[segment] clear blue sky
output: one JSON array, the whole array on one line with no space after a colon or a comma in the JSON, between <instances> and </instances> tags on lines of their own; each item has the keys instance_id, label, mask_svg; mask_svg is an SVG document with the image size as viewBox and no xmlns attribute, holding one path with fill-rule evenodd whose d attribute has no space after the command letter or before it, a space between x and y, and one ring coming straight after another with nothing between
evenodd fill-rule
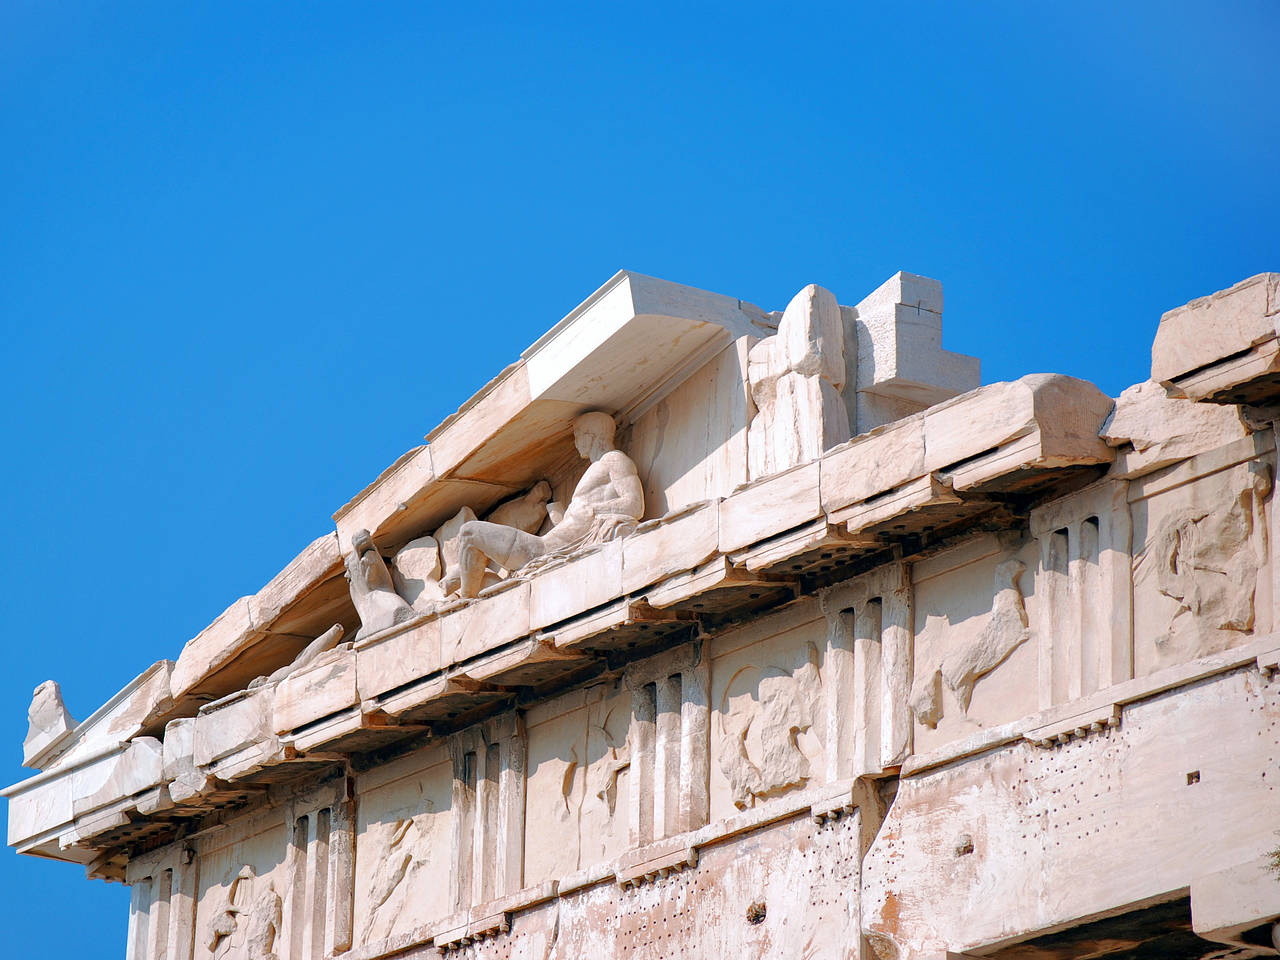
<instances>
[{"instance_id":1,"label":"clear blue sky","mask_svg":"<svg viewBox=\"0 0 1280 960\"><path fill-rule=\"evenodd\" d=\"M36 683L54 677L80 719L156 658L170 657L234 598L254 591L330 523L329 515L620 266L780 308L804 283L819 282L852 304L899 268L940 278L946 291L945 345L982 358L985 383L1050 370L1091 379L1111 394L1144 377L1160 312L1280 264L1280 5L1270 2L840 4L830 7L538 4L534 13L490 4L109 4L6 0L0 11L0 309L9 548L3 552L4 618L10 637L0 725L8 782L17 781L26 707ZM123 958L127 891L84 879L80 869L2 853L0 867L6 955Z\"/></svg>"}]
</instances>

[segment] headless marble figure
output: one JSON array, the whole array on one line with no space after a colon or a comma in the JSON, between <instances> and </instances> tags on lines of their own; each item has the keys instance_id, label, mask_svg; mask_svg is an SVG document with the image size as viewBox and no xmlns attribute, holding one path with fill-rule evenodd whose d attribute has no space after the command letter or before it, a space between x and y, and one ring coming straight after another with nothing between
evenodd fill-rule
<instances>
[{"instance_id":1,"label":"headless marble figure","mask_svg":"<svg viewBox=\"0 0 1280 960\"><path fill-rule=\"evenodd\" d=\"M633 461L613 445L615 427L612 417L599 411L583 414L574 421L574 437L578 453L591 462L574 491L570 504L559 517L553 504L548 507L555 525L542 537L511 526L484 521L468 521L459 530L459 574L445 583L447 593L456 588L463 598L475 597L483 584L484 571L489 558L513 573L536 560L563 556L590 544L608 541L632 532L644 513L643 490Z\"/></svg>"},{"instance_id":2,"label":"headless marble figure","mask_svg":"<svg viewBox=\"0 0 1280 960\"><path fill-rule=\"evenodd\" d=\"M367 530L361 529L353 534L351 540L352 552L344 558L352 601L361 620L361 627L354 639L358 640L409 619L415 614L411 605L396 593L391 574Z\"/></svg>"}]
</instances>

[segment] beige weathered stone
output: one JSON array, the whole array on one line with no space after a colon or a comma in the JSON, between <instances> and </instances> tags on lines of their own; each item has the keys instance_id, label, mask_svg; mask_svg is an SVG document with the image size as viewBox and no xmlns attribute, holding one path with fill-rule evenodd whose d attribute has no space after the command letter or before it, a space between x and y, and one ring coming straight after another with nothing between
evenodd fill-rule
<instances>
[{"instance_id":1,"label":"beige weathered stone","mask_svg":"<svg viewBox=\"0 0 1280 960\"><path fill-rule=\"evenodd\" d=\"M166 724L163 740L163 775L168 784L171 798L176 805L194 801L214 788L210 778L195 766L195 732L197 717L175 719Z\"/></svg>"},{"instance_id":2,"label":"beige weathered stone","mask_svg":"<svg viewBox=\"0 0 1280 960\"><path fill-rule=\"evenodd\" d=\"M823 451L847 439L851 429L841 392L846 380L845 333L838 304L830 292L812 283L791 299L779 322L778 333L755 344L748 353L748 379L756 411L748 434L748 474L753 480L817 459Z\"/></svg>"},{"instance_id":3,"label":"beige weathered stone","mask_svg":"<svg viewBox=\"0 0 1280 960\"><path fill-rule=\"evenodd\" d=\"M396 553L391 566L395 591L418 612L429 612L445 600L445 595L441 583L443 567L438 541L431 537L420 537L409 542Z\"/></svg>"},{"instance_id":4,"label":"beige weathered stone","mask_svg":"<svg viewBox=\"0 0 1280 960\"><path fill-rule=\"evenodd\" d=\"M360 700L369 699L438 671L444 664L441 651L441 619L432 619L383 634L355 645L357 668L357 684Z\"/></svg>"},{"instance_id":5,"label":"beige weathered stone","mask_svg":"<svg viewBox=\"0 0 1280 960\"><path fill-rule=\"evenodd\" d=\"M643 486L648 518L676 513L689 505L724 496L748 480L747 433L753 409L746 372L748 351L756 337L739 337L669 393L655 400L643 413L637 412L631 425L628 452L636 463Z\"/></svg>"},{"instance_id":6,"label":"beige weathered stone","mask_svg":"<svg viewBox=\"0 0 1280 960\"><path fill-rule=\"evenodd\" d=\"M275 733L282 734L296 730L330 715L359 704L356 683L357 659L355 651L345 644L330 651L311 664L280 681L274 690L272 714Z\"/></svg>"},{"instance_id":7,"label":"beige weathered stone","mask_svg":"<svg viewBox=\"0 0 1280 960\"><path fill-rule=\"evenodd\" d=\"M1218 447L1229 441L1245 437L1248 433L1237 408L1198 403L1189 400L1169 397L1164 387L1151 380L1126 389L1117 399L1115 409L1104 425L1100 435L1110 445L1117 448L1130 443L1133 449L1125 455L1124 470L1127 475L1141 475Z\"/></svg>"},{"instance_id":8,"label":"beige weathered stone","mask_svg":"<svg viewBox=\"0 0 1280 960\"><path fill-rule=\"evenodd\" d=\"M48 680L36 687L28 711L28 731L23 744L23 766L40 768L47 756L54 753L71 736L76 725L63 702L60 687L56 681Z\"/></svg>"},{"instance_id":9,"label":"beige weathered stone","mask_svg":"<svg viewBox=\"0 0 1280 960\"><path fill-rule=\"evenodd\" d=\"M177 664L157 662L75 728L49 687L32 707L28 755L43 771L7 789L10 845L131 886L127 959L388 960L458 952L479 957L791 956L853 960L1160 951L1174 936L1191 953L1258 953L1280 915L1261 873L1276 840L1274 718L1280 715L1280 566L1274 562L1275 388L1258 370L1270 339L1173 380L1215 407L1143 383L1114 402L1083 381L1042 374L975 389L977 363L940 349L941 286L901 273L853 309L811 286L780 314L623 272L334 516L337 527L186 645ZM1203 307L1206 312L1257 307L1256 283ZM862 434L827 436L841 415Z\"/></svg>"},{"instance_id":10,"label":"beige weathered stone","mask_svg":"<svg viewBox=\"0 0 1280 960\"><path fill-rule=\"evenodd\" d=\"M753 483L719 503L719 547L721 553L729 553L816 518L822 511L819 495L820 463L814 462L793 468Z\"/></svg>"},{"instance_id":11,"label":"beige weathered stone","mask_svg":"<svg viewBox=\"0 0 1280 960\"><path fill-rule=\"evenodd\" d=\"M139 737L129 742L126 748L116 756L108 768L101 771L100 776L92 779L83 776L77 781L72 803L73 813L77 816L132 797L163 782L163 750L161 741L152 737Z\"/></svg>"},{"instance_id":12,"label":"beige weathered stone","mask_svg":"<svg viewBox=\"0 0 1280 960\"><path fill-rule=\"evenodd\" d=\"M280 750L273 728L272 709L275 691L269 687L262 687L254 690L236 693L202 707L196 717L193 755L196 766L206 773L231 781L258 769Z\"/></svg>"},{"instance_id":13,"label":"beige weathered stone","mask_svg":"<svg viewBox=\"0 0 1280 960\"><path fill-rule=\"evenodd\" d=\"M510 641L527 636L531 631L531 584L526 581L514 581L493 586L485 595L475 600L448 609L441 618L440 632L441 658L443 664L457 664Z\"/></svg>"},{"instance_id":14,"label":"beige weathered stone","mask_svg":"<svg viewBox=\"0 0 1280 960\"><path fill-rule=\"evenodd\" d=\"M1255 400L1275 392L1269 382L1280 361L1280 344L1277 340L1277 318L1280 314L1280 274L1263 272L1226 289L1198 299L1162 315L1152 347L1151 379L1181 392L1192 399Z\"/></svg>"},{"instance_id":15,"label":"beige weathered stone","mask_svg":"<svg viewBox=\"0 0 1280 960\"><path fill-rule=\"evenodd\" d=\"M977 387L981 380L979 359L941 349L943 296L941 284L936 280L900 271L852 308L842 308L847 354L851 365L848 382L856 386L856 393L845 390L850 424L860 434Z\"/></svg>"}]
</instances>

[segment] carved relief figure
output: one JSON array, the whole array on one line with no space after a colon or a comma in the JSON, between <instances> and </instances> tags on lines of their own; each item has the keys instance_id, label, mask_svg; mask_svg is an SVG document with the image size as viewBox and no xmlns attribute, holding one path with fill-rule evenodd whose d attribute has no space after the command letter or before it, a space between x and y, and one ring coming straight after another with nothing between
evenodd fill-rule
<instances>
[{"instance_id":1,"label":"carved relief figure","mask_svg":"<svg viewBox=\"0 0 1280 960\"><path fill-rule=\"evenodd\" d=\"M245 865L232 880L227 890L222 908L216 913L210 922L207 944L209 950L216 957L221 957L229 951L239 927L239 916L247 910L251 897L251 885L255 876L252 867Z\"/></svg>"},{"instance_id":2,"label":"carved relief figure","mask_svg":"<svg viewBox=\"0 0 1280 960\"><path fill-rule=\"evenodd\" d=\"M485 519L491 522L513 527L531 534L537 533L548 514L548 506L552 493L551 483L543 479L523 494L504 502L492 510Z\"/></svg>"},{"instance_id":3,"label":"carved relief figure","mask_svg":"<svg viewBox=\"0 0 1280 960\"><path fill-rule=\"evenodd\" d=\"M448 592L456 591L464 598L476 597L482 587L486 566L491 559L510 572L567 555L583 547L615 539L633 532L643 514L643 490L633 461L613 445L615 426L611 416L598 412L583 414L574 421L574 438L579 453L591 462L576 488L569 505L547 534L539 536L518 528L488 521L470 521L462 524L458 538L459 551L458 572L450 574L444 586ZM557 512L549 507L554 520Z\"/></svg>"},{"instance_id":4,"label":"carved relief figure","mask_svg":"<svg viewBox=\"0 0 1280 960\"><path fill-rule=\"evenodd\" d=\"M377 865L369 882L369 899L361 938L367 943L390 936L396 919L403 909L416 875L428 862L430 839L425 823L406 811L406 815L393 821L377 854ZM416 809L422 812L430 812L433 808L431 802L424 799Z\"/></svg>"},{"instance_id":5,"label":"carved relief figure","mask_svg":"<svg viewBox=\"0 0 1280 960\"><path fill-rule=\"evenodd\" d=\"M1024 597L1018 582L1026 566L1016 559L1007 559L996 566L993 582L993 604L990 618L977 634L949 651L919 675L911 691L910 706L918 721L932 729L942 717L941 686L943 681L953 693L963 712L967 713L977 681L1003 663L1030 635Z\"/></svg>"},{"instance_id":6,"label":"carved relief figure","mask_svg":"<svg viewBox=\"0 0 1280 960\"><path fill-rule=\"evenodd\" d=\"M630 767L630 745L629 732L620 745L615 735L609 731L608 725L611 714L607 714L597 728L609 751L602 762L593 768L593 780L591 784L591 794L605 805L610 816L616 812L619 775Z\"/></svg>"},{"instance_id":7,"label":"carved relief figure","mask_svg":"<svg viewBox=\"0 0 1280 960\"><path fill-rule=\"evenodd\" d=\"M355 641L411 618L414 612L410 604L396 593L392 577L382 556L378 551L367 530L359 530L352 537L352 552L344 558L352 601L361 620L361 627L356 636Z\"/></svg>"},{"instance_id":8,"label":"carved relief figure","mask_svg":"<svg viewBox=\"0 0 1280 960\"><path fill-rule=\"evenodd\" d=\"M394 910L385 908L394 897L398 903L402 898L407 876L425 862L425 855L419 846L421 832L410 817L395 821L386 849L378 864L370 884L369 905L364 928L364 940L370 941L386 935Z\"/></svg>"},{"instance_id":9,"label":"carved relief figure","mask_svg":"<svg viewBox=\"0 0 1280 960\"><path fill-rule=\"evenodd\" d=\"M748 382L757 411L748 431L749 475L753 480L817 458L826 449L850 438L850 424L842 393L846 378L844 331L840 308L831 292L811 284L798 293L785 309L776 334L757 343L748 354Z\"/></svg>"},{"instance_id":10,"label":"carved relief figure","mask_svg":"<svg viewBox=\"0 0 1280 960\"><path fill-rule=\"evenodd\" d=\"M1158 591L1179 603L1167 634L1157 641L1166 644L1182 629L1196 626L1184 614L1215 629L1249 633L1254 627L1254 597L1257 575L1266 560L1268 549L1263 503L1273 486L1269 469L1253 473L1242 490L1229 489L1206 505L1198 505L1161 523L1149 540L1147 555L1155 560ZM1212 652L1204 648L1194 653Z\"/></svg>"},{"instance_id":11,"label":"carved relief figure","mask_svg":"<svg viewBox=\"0 0 1280 960\"><path fill-rule=\"evenodd\" d=\"M810 762L797 739L814 725L813 711L820 698L821 688L817 648L811 643L806 645L806 659L792 671L770 665L762 669L752 666L741 668L726 686L719 709L721 742L720 766L730 784L735 806L745 810L757 801L804 785L811 776ZM741 694L753 674L759 674L755 696ZM747 743L753 728L759 740L759 753L753 757Z\"/></svg>"},{"instance_id":12,"label":"carved relief figure","mask_svg":"<svg viewBox=\"0 0 1280 960\"><path fill-rule=\"evenodd\" d=\"M391 569L395 591L418 612L431 612L444 598L444 592L440 585L442 564L438 542L433 536L423 536L407 542L393 557Z\"/></svg>"},{"instance_id":13,"label":"carved relief figure","mask_svg":"<svg viewBox=\"0 0 1280 960\"><path fill-rule=\"evenodd\" d=\"M274 948L280 930L282 919L282 901L272 882L268 881L264 890L256 896L247 920L246 953L249 960L278 960Z\"/></svg>"},{"instance_id":14,"label":"carved relief figure","mask_svg":"<svg viewBox=\"0 0 1280 960\"><path fill-rule=\"evenodd\" d=\"M523 494L500 504L484 518L487 522L510 527L528 534L536 534L548 515L549 508L556 508L556 519L562 514L557 505L548 503L552 494L551 484L543 479ZM440 583L432 586L441 599L457 588L460 577L461 530L466 524L477 520L477 514L469 507L463 506L458 513L434 532L433 537L438 544L440 567L435 576ZM495 584L502 579L503 566L491 559L486 565L479 590ZM412 596L402 590L402 595L417 605ZM443 586L450 583L448 590Z\"/></svg>"},{"instance_id":15,"label":"carved relief figure","mask_svg":"<svg viewBox=\"0 0 1280 960\"><path fill-rule=\"evenodd\" d=\"M76 726L63 701L59 684L49 679L36 687L28 711L28 730L23 746L23 765L32 766L35 758L69 736Z\"/></svg>"},{"instance_id":16,"label":"carved relief figure","mask_svg":"<svg viewBox=\"0 0 1280 960\"><path fill-rule=\"evenodd\" d=\"M289 663L267 676L260 676L251 681L248 686L250 690L267 685L274 685L296 672L315 663L326 653L337 648L344 633L344 628L339 624L334 624L331 628L310 643Z\"/></svg>"}]
</instances>

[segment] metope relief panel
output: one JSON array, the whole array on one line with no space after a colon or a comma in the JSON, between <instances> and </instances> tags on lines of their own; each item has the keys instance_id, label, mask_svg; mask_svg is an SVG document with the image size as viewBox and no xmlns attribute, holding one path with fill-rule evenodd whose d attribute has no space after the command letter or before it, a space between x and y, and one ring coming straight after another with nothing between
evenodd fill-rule
<instances>
[{"instance_id":1,"label":"metope relief panel","mask_svg":"<svg viewBox=\"0 0 1280 960\"><path fill-rule=\"evenodd\" d=\"M1031 531L1039 546L1039 563L1033 574L1040 600L1034 629L1037 635L1039 707L1045 708L1080 698L1132 677L1133 669L1130 563L1132 533L1126 481L1108 480L1031 512Z\"/></svg>"},{"instance_id":2,"label":"metope relief panel","mask_svg":"<svg viewBox=\"0 0 1280 960\"><path fill-rule=\"evenodd\" d=\"M281 808L243 816L240 820L195 842L195 861L198 865L198 895L194 931L194 959L199 960L218 958L254 960L291 960L285 923L285 899L290 888L289 841Z\"/></svg>"},{"instance_id":3,"label":"metope relief panel","mask_svg":"<svg viewBox=\"0 0 1280 960\"><path fill-rule=\"evenodd\" d=\"M1133 560L1134 670L1139 677L1161 668L1240 645L1271 628L1271 561L1267 519L1273 484L1272 466L1257 458L1175 485L1161 485L1161 475L1133 482L1134 555ZM1175 467L1168 480L1177 481L1180 475ZM1195 457L1183 470L1203 459Z\"/></svg>"},{"instance_id":4,"label":"metope relief panel","mask_svg":"<svg viewBox=\"0 0 1280 960\"><path fill-rule=\"evenodd\" d=\"M525 839L524 883L531 885L573 872L580 866L580 847L582 840L579 825L585 801L585 769L587 762L588 709L585 690L578 690L531 708L525 718L528 742L528 774L526 788L526 819L540 825L540 829L528 832Z\"/></svg>"},{"instance_id":5,"label":"metope relief panel","mask_svg":"<svg viewBox=\"0 0 1280 960\"><path fill-rule=\"evenodd\" d=\"M252 866L246 865L241 867L216 903L212 918L205 933L205 947L213 957L231 960L278 960L278 950L282 950L283 901L271 877L256 877Z\"/></svg>"},{"instance_id":6,"label":"metope relief panel","mask_svg":"<svg viewBox=\"0 0 1280 960\"><path fill-rule=\"evenodd\" d=\"M823 668L826 622L817 604L809 601L719 635L709 642L711 657L711 819L716 820L822 781L825 775L823 739Z\"/></svg>"},{"instance_id":7,"label":"metope relief panel","mask_svg":"<svg viewBox=\"0 0 1280 960\"><path fill-rule=\"evenodd\" d=\"M409 932L452 911L448 876L451 837L452 763L445 748L435 745L389 762L361 775L358 785L354 939L357 944L366 945Z\"/></svg>"},{"instance_id":8,"label":"metope relief panel","mask_svg":"<svg viewBox=\"0 0 1280 960\"><path fill-rule=\"evenodd\" d=\"M526 822L539 823L540 829L525 834L523 883L528 887L605 862L628 849L628 809L630 756L629 731L631 696L619 679L572 691L529 708L524 716L528 748L528 773L526 787Z\"/></svg>"},{"instance_id":9,"label":"metope relief panel","mask_svg":"<svg viewBox=\"0 0 1280 960\"><path fill-rule=\"evenodd\" d=\"M916 752L926 752L983 729L1035 713L1039 708L1037 647L1033 628L1038 610L1034 571L1038 563L1038 544L1015 537L984 536L915 565L913 574L915 605L915 639L913 673L909 699Z\"/></svg>"}]
</instances>

